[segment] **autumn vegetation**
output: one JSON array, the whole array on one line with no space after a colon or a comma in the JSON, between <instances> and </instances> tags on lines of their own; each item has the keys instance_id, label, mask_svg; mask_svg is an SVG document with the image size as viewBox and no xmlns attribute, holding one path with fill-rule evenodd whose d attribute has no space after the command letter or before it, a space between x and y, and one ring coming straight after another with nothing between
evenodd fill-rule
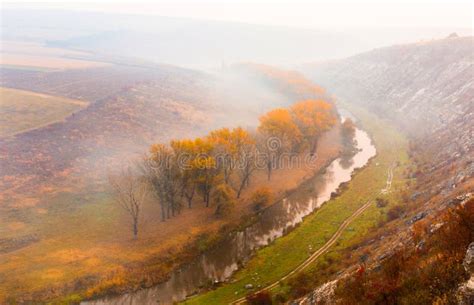
<instances>
[{"instance_id":1,"label":"autumn vegetation","mask_svg":"<svg viewBox=\"0 0 474 305\"><path fill-rule=\"evenodd\" d=\"M256 130L248 130L241 127L220 129L212 131L206 136L193 139L172 140L169 144L156 143L151 146L148 152L133 170L129 169L110 180L116 194L116 201L130 216L134 238L138 236L138 222L144 189L149 190L155 201L160 205L160 221L165 221L180 214L184 206L190 209L198 205L215 209L215 217L224 217L230 213L239 198L252 182L252 175L259 170L266 171L267 179L271 180L273 171L285 167L292 158L308 151L311 156L315 153L318 141L322 135L337 123L337 114L333 104L324 100L314 100L308 99L296 103L288 108L279 108L268 112L260 117L260 124ZM270 189L260 188L251 196L256 212L270 203L272 197Z\"/></svg>"},{"instance_id":2,"label":"autumn vegetation","mask_svg":"<svg viewBox=\"0 0 474 305\"><path fill-rule=\"evenodd\" d=\"M278 69L274 67L262 64L249 63L245 64L239 64L234 68L245 72L250 72L249 75L252 76L258 75L260 80L268 84L272 87L278 89L278 91L284 93L285 95L297 100L302 99L314 99L327 98L326 93L324 89L314 84L300 73L296 71Z\"/></svg>"},{"instance_id":3,"label":"autumn vegetation","mask_svg":"<svg viewBox=\"0 0 474 305\"><path fill-rule=\"evenodd\" d=\"M467 280L468 276L462 264L468 245L474 238L474 200L472 199L463 205L450 209L439 214L437 218L440 225L439 229L433 230L428 222L420 222L415 224L412 231L412 237L416 246L412 248L406 247L395 253L381 263L378 271L369 273L362 263L356 272L349 278L341 282L336 290L336 296L341 304L447 304L456 303L456 292L459 284Z\"/></svg>"}]
</instances>

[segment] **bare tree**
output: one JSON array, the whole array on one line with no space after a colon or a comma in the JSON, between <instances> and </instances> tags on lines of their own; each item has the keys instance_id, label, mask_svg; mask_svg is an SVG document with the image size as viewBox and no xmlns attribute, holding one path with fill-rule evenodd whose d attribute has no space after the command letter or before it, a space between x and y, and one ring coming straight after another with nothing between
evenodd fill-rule
<instances>
[{"instance_id":1,"label":"bare tree","mask_svg":"<svg viewBox=\"0 0 474 305\"><path fill-rule=\"evenodd\" d=\"M159 200L161 208L161 216L163 222L181 211L181 201L179 200L179 196L181 188L181 172L175 155L170 148L161 144L153 145L152 153L148 156L144 156L141 168L145 176L152 188L154 193Z\"/></svg>"},{"instance_id":2,"label":"bare tree","mask_svg":"<svg viewBox=\"0 0 474 305\"><path fill-rule=\"evenodd\" d=\"M114 190L115 202L127 212L131 218L132 222L132 227L134 239L137 239L138 233L139 218L143 203L147 194L147 189L146 185L139 176L134 175L130 167L127 167L127 169L123 169L118 175L113 176L109 174L109 182Z\"/></svg>"}]
</instances>

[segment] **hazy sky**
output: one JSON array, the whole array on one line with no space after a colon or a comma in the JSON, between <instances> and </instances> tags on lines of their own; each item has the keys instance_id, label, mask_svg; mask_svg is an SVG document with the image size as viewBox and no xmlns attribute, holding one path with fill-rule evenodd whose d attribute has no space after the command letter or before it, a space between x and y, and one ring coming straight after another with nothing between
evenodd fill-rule
<instances>
[{"instance_id":1,"label":"hazy sky","mask_svg":"<svg viewBox=\"0 0 474 305\"><path fill-rule=\"evenodd\" d=\"M150 1L117 1L113 0L93 1L78 1L56 0L46 2L42 1L20 1L3 2L4 8L50 8L145 14L154 14L163 16L186 17L217 20L235 21L258 24L319 28L339 26L343 27L352 26L440 26L473 27L474 2L470 0L410 0L346 1L313 0L315 1L287 0L226 0L216 1L184 0L164 1L160 0Z\"/></svg>"}]
</instances>

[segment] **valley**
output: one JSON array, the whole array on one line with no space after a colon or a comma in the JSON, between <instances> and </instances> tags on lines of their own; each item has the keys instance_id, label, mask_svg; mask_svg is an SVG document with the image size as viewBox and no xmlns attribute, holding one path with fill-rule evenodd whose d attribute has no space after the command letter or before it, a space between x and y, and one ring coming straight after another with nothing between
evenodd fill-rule
<instances>
[{"instance_id":1,"label":"valley","mask_svg":"<svg viewBox=\"0 0 474 305\"><path fill-rule=\"evenodd\" d=\"M257 305L381 305L471 305L474 301L474 44L465 2L422 4L402 3L366 4L346 2L339 4L301 2L296 5L285 0L275 3L176 3L128 3L7 3L2 10L0 58L0 305L163 305L167 304L210 305L238 304Z\"/></svg>"},{"instance_id":2,"label":"valley","mask_svg":"<svg viewBox=\"0 0 474 305\"><path fill-rule=\"evenodd\" d=\"M410 164L407 157L407 139L387 123L363 111L353 109L361 119L360 123L363 128L369 132L377 150L377 155L371 160L367 166L356 171L354 178L340 189L340 194L327 202L316 212L306 217L304 221L287 235L280 238L268 246L258 251L256 255L250 259L243 269L238 271L228 284L197 297L186 300L183 304L207 304L211 303L220 304L240 303L249 292L270 285L269 291L276 297L287 298L288 281L298 276L298 272L292 276L292 271L297 269L302 263L326 244L348 217L369 202L369 206L342 232L341 237L336 240L334 247L310 264L306 268L311 269L320 264L329 261L333 264L337 261L342 250L348 247L365 234L382 219L389 208L380 209L376 207L374 201L386 184L388 169L393 162L399 162L393 183L395 189L383 197L392 199L400 196L399 192L405 188L407 181L400 174ZM253 284L251 290L244 287L249 284Z\"/></svg>"},{"instance_id":3,"label":"valley","mask_svg":"<svg viewBox=\"0 0 474 305\"><path fill-rule=\"evenodd\" d=\"M128 226L119 226L128 220L114 206L111 191L106 182L107 172L117 169L124 160L140 157L151 143L206 133L209 129L222 126L230 120L229 115L242 112L238 123L252 126L257 118L247 113L257 113L274 105L284 105L294 98L289 92L279 93L271 90L273 84L252 86L232 71L226 72L234 82L239 79L241 94L229 96L228 111L234 103L241 104L246 99L254 99L261 102L238 108L230 114L215 104L231 89L220 81L196 72L170 67L152 68L114 66L114 67L47 72L3 68L1 85L19 90L29 89L32 94L49 94L75 100L87 106L59 121L1 139L2 194L0 222L1 241L0 254L5 262L0 267L0 271L9 281L2 283L0 294L4 300L75 300L113 292L124 292L142 285L152 285L164 280L173 269L193 258L196 247L205 249L215 243L225 232L241 223L244 215L251 214L250 195L260 186L268 185L278 200L318 170L322 169L340 153L338 126L319 141L316 162L308 168L296 168L288 172L276 170L269 184L263 171L252 178L257 185L246 190L235 211L226 219L214 218L214 209L204 209L191 212L184 209L177 218L161 223L159 219L159 206L151 195L148 199L143 221L143 231L139 240L131 244Z\"/></svg>"}]
</instances>

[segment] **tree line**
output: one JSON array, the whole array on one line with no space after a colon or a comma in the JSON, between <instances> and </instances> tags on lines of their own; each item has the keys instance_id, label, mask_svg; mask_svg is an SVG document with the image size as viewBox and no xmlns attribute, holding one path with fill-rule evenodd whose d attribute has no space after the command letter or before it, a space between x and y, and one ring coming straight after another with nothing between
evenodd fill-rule
<instances>
[{"instance_id":1,"label":"tree line","mask_svg":"<svg viewBox=\"0 0 474 305\"><path fill-rule=\"evenodd\" d=\"M324 100L304 100L294 104L288 108L277 108L259 117L260 124L256 130L249 130L239 127L231 129L223 128L212 131L206 136L193 139L172 140L169 144L156 143L151 146L148 153L139 161L134 175L129 168L119 175L110 178L117 202L131 217L134 237L138 237L138 221L144 198L144 192L152 194L160 206L162 221L178 215L185 206L191 208L200 201L206 207L214 206L216 216L224 216L230 212L235 202L251 184L252 178L256 171L261 170L266 171L267 180L271 180L272 172L281 166L279 160L286 154L298 155L305 151L312 155L316 152L318 141L323 133L332 128L337 123L337 114L333 104ZM271 196L269 189L259 189L252 197L258 210Z\"/></svg>"}]
</instances>

